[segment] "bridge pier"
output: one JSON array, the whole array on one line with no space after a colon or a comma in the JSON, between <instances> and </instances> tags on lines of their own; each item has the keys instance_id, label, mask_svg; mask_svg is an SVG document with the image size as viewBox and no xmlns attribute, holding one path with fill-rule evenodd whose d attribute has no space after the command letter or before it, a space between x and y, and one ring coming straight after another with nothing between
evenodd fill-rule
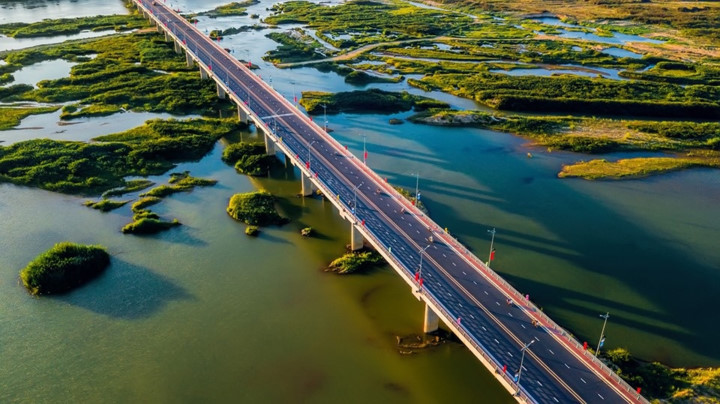
<instances>
[{"instance_id":1,"label":"bridge pier","mask_svg":"<svg viewBox=\"0 0 720 404\"><path fill-rule=\"evenodd\" d=\"M275 145L273 141L270 137L267 132L264 135L265 144L266 148L266 154L269 155L275 155Z\"/></svg>"},{"instance_id":2,"label":"bridge pier","mask_svg":"<svg viewBox=\"0 0 720 404\"><path fill-rule=\"evenodd\" d=\"M188 67L193 67L194 65L194 60L192 56L189 52L186 52L186 63Z\"/></svg>"},{"instance_id":3,"label":"bridge pier","mask_svg":"<svg viewBox=\"0 0 720 404\"><path fill-rule=\"evenodd\" d=\"M172 39L172 38L168 32L163 30L164 34L164 37L166 42L170 42Z\"/></svg>"},{"instance_id":4,"label":"bridge pier","mask_svg":"<svg viewBox=\"0 0 720 404\"><path fill-rule=\"evenodd\" d=\"M303 172L301 172L301 182L302 186L301 191L302 196L309 196L313 194L314 188L310 178Z\"/></svg>"},{"instance_id":5,"label":"bridge pier","mask_svg":"<svg viewBox=\"0 0 720 404\"><path fill-rule=\"evenodd\" d=\"M248 122L248 115L242 107L238 105L237 107L238 115L238 120L241 122Z\"/></svg>"},{"instance_id":6,"label":"bridge pier","mask_svg":"<svg viewBox=\"0 0 720 404\"><path fill-rule=\"evenodd\" d=\"M157 30L159 33L163 33L164 32L160 24L159 23L155 23L157 24L156 26Z\"/></svg>"},{"instance_id":7,"label":"bridge pier","mask_svg":"<svg viewBox=\"0 0 720 404\"><path fill-rule=\"evenodd\" d=\"M200 72L201 80L204 80L209 78L209 75L207 71L201 66L199 68Z\"/></svg>"},{"instance_id":8,"label":"bridge pier","mask_svg":"<svg viewBox=\"0 0 720 404\"><path fill-rule=\"evenodd\" d=\"M175 41L174 44L174 49L177 54L182 54L183 49L182 48L179 42Z\"/></svg>"},{"instance_id":9,"label":"bridge pier","mask_svg":"<svg viewBox=\"0 0 720 404\"><path fill-rule=\"evenodd\" d=\"M218 83L216 83L217 92L218 98L222 99L226 99L227 94L226 93L225 89Z\"/></svg>"},{"instance_id":10,"label":"bridge pier","mask_svg":"<svg viewBox=\"0 0 720 404\"><path fill-rule=\"evenodd\" d=\"M359 250L363 248L364 239L357 226L355 223L351 223L351 239L350 248L353 252Z\"/></svg>"},{"instance_id":11,"label":"bridge pier","mask_svg":"<svg viewBox=\"0 0 720 404\"><path fill-rule=\"evenodd\" d=\"M425 308L424 320L423 331L425 333L430 333L438 330L439 326L439 317L426 303Z\"/></svg>"}]
</instances>

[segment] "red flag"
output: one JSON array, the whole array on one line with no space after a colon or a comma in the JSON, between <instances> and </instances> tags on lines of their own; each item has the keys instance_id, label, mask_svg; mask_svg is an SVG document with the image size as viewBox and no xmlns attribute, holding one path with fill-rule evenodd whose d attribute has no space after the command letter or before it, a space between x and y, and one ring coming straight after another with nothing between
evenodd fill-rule
<instances>
[{"instance_id":1,"label":"red flag","mask_svg":"<svg viewBox=\"0 0 720 404\"><path fill-rule=\"evenodd\" d=\"M637 394L640 394L641 392L641 387L637 387L636 392L637 390Z\"/></svg>"},{"instance_id":2,"label":"red flag","mask_svg":"<svg viewBox=\"0 0 720 404\"><path fill-rule=\"evenodd\" d=\"M412 203L413 207L414 206L416 202L413 198Z\"/></svg>"},{"instance_id":3,"label":"red flag","mask_svg":"<svg viewBox=\"0 0 720 404\"><path fill-rule=\"evenodd\" d=\"M503 365L503 373L506 373L507 371L507 365Z\"/></svg>"},{"instance_id":4,"label":"red flag","mask_svg":"<svg viewBox=\"0 0 720 404\"><path fill-rule=\"evenodd\" d=\"M366 150L364 153L364 159L366 160L368 156L368 152Z\"/></svg>"},{"instance_id":5,"label":"red flag","mask_svg":"<svg viewBox=\"0 0 720 404\"><path fill-rule=\"evenodd\" d=\"M424 284L424 279L422 278L420 278L419 280L419 284L422 288L423 282Z\"/></svg>"},{"instance_id":6,"label":"red flag","mask_svg":"<svg viewBox=\"0 0 720 404\"><path fill-rule=\"evenodd\" d=\"M212 66L211 65L208 66L210 71L211 69L212 71Z\"/></svg>"},{"instance_id":7,"label":"red flag","mask_svg":"<svg viewBox=\"0 0 720 404\"><path fill-rule=\"evenodd\" d=\"M248 61L248 66L251 67L252 67L252 65L251 61Z\"/></svg>"},{"instance_id":8,"label":"red flag","mask_svg":"<svg viewBox=\"0 0 720 404\"><path fill-rule=\"evenodd\" d=\"M314 174L316 178L318 178L318 174L316 171Z\"/></svg>"},{"instance_id":9,"label":"red flag","mask_svg":"<svg viewBox=\"0 0 720 404\"><path fill-rule=\"evenodd\" d=\"M419 281L419 272L416 272L415 275L415 280L416 282Z\"/></svg>"},{"instance_id":10,"label":"red flag","mask_svg":"<svg viewBox=\"0 0 720 404\"><path fill-rule=\"evenodd\" d=\"M297 98L298 97L294 96L294 102L297 103Z\"/></svg>"},{"instance_id":11,"label":"red flag","mask_svg":"<svg viewBox=\"0 0 720 404\"><path fill-rule=\"evenodd\" d=\"M311 121L314 119L310 116L309 119Z\"/></svg>"},{"instance_id":12,"label":"red flag","mask_svg":"<svg viewBox=\"0 0 720 404\"><path fill-rule=\"evenodd\" d=\"M460 324L461 320L461 317L458 317L457 319L457 323Z\"/></svg>"},{"instance_id":13,"label":"red flag","mask_svg":"<svg viewBox=\"0 0 720 404\"><path fill-rule=\"evenodd\" d=\"M495 257L495 249L493 249L490 254L490 261L493 261Z\"/></svg>"},{"instance_id":14,"label":"red flag","mask_svg":"<svg viewBox=\"0 0 720 404\"><path fill-rule=\"evenodd\" d=\"M583 349L586 350L588 349L588 344L587 342L583 342Z\"/></svg>"},{"instance_id":15,"label":"red flag","mask_svg":"<svg viewBox=\"0 0 720 404\"><path fill-rule=\"evenodd\" d=\"M306 164L306 166L309 170L310 166L310 161L307 161Z\"/></svg>"},{"instance_id":16,"label":"red flag","mask_svg":"<svg viewBox=\"0 0 720 404\"><path fill-rule=\"evenodd\" d=\"M365 221L363 218L362 222L362 226L365 226Z\"/></svg>"}]
</instances>

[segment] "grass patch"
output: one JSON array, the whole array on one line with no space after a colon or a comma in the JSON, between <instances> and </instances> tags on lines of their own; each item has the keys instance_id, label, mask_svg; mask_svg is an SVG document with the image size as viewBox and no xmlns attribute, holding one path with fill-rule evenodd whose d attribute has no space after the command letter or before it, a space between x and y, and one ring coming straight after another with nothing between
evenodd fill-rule
<instances>
[{"instance_id":1,"label":"grass patch","mask_svg":"<svg viewBox=\"0 0 720 404\"><path fill-rule=\"evenodd\" d=\"M164 221L146 216L126 225L122 228L122 232L128 234L154 234L181 225L181 224L176 218L172 221Z\"/></svg>"},{"instance_id":2,"label":"grass patch","mask_svg":"<svg viewBox=\"0 0 720 404\"><path fill-rule=\"evenodd\" d=\"M323 105L327 106L327 113L334 113L347 112L354 113L395 113L412 109L421 110L432 108L447 108L448 104L425 97L412 95L406 92L389 92L377 89L369 89L371 90L333 93L311 91L302 93L300 104L311 114L318 114L323 112Z\"/></svg>"},{"instance_id":3,"label":"grass patch","mask_svg":"<svg viewBox=\"0 0 720 404\"><path fill-rule=\"evenodd\" d=\"M234 219L245 223L249 225L260 226L271 225L275 224L279 225L287 222L287 220L279 215L275 207L275 197L268 193L263 191L240 194L236 194L231 197L227 209L228 214Z\"/></svg>"},{"instance_id":4,"label":"grass patch","mask_svg":"<svg viewBox=\"0 0 720 404\"><path fill-rule=\"evenodd\" d=\"M562 171L557 175L561 178L576 177L590 180L599 179L621 179L642 177L654 174L696 167L709 167L720 168L720 156L716 152L704 156L690 154L684 157L658 157L623 159L613 162L603 159L599 159L562 166Z\"/></svg>"},{"instance_id":5,"label":"grass patch","mask_svg":"<svg viewBox=\"0 0 720 404\"><path fill-rule=\"evenodd\" d=\"M53 19L46 19L32 23L13 23L0 25L0 33L9 37L20 38L65 35L77 34L84 30L100 31L107 30L113 30L117 32L130 30L147 26L147 22L142 18L138 16L126 15L106 15L104 16L98 16L71 18Z\"/></svg>"},{"instance_id":6,"label":"grass patch","mask_svg":"<svg viewBox=\"0 0 720 404\"><path fill-rule=\"evenodd\" d=\"M96 277L103 272L110 262L110 258L104 247L95 245L83 245L67 242L54 244L54 247L38 256L19 273L23 284L31 294L37 295L61 293L66 292L84 284Z\"/></svg>"},{"instance_id":7,"label":"grass patch","mask_svg":"<svg viewBox=\"0 0 720 404\"><path fill-rule=\"evenodd\" d=\"M246 227L245 232L246 235L254 237L258 235L259 235L259 229L257 226L253 226L251 225Z\"/></svg>"},{"instance_id":8,"label":"grass patch","mask_svg":"<svg viewBox=\"0 0 720 404\"><path fill-rule=\"evenodd\" d=\"M160 197L148 196L150 197L145 197L136 202L131 206L131 210L136 213L142 212L145 208L156 204L162 201Z\"/></svg>"},{"instance_id":9,"label":"grass patch","mask_svg":"<svg viewBox=\"0 0 720 404\"><path fill-rule=\"evenodd\" d=\"M114 196L118 196L148 188L154 184L152 181L145 179L138 179L136 180L132 180L126 181L124 186L122 187L106 191L102 195L103 198L108 198Z\"/></svg>"},{"instance_id":10,"label":"grass patch","mask_svg":"<svg viewBox=\"0 0 720 404\"><path fill-rule=\"evenodd\" d=\"M260 143L252 143L250 144L241 142L229 145L224 149L222 159L227 163L234 166L237 172L243 174L253 176L266 176L271 167L278 164L277 159L273 156L267 155L264 144Z\"/></svg>"},{"instance_id":11,"label":"grass patch","mask_svg":"<svg viewBox=\"0 0 720 404\"><path fill-rule=\"evenodd\" d=\"M298 28L285 33L273 32L265 36L280 44L277 49L266 52L268 53L262 59L275 63L286 63L320 59L327 57L320 51L324 49L322 45L311 36L304 34L302 30Z\"/></svg>"},{"instance_id":12,"label":"grass patch","mask_svg":"<svg viewBox=\"0 0 720 404\"><path fill-rule=\"evenodd\" d=\"M139 127L126 132L96 138L94 143L37 139L18 143L5 147L0 147L0 181L36 187L64 193L91 193L110 189L125 185L124 176L144 176L161 174L172 168L175 162L198 159L211 150L217 139L231 133L239 127L235 120L196 119L183 121L171 120L152 120Z\"/></svg>"},{"instance_id":13,"label":"grass patch","mask_svg":"<svg viewBox=\"0 0 720 404\"><path fill-rule=\"evenodd\" d=\"M363 71L354 70L346 75L344 81L349 84L358 85L366 85L372 83L396 83L400 82L404 79L402 76L394 77L380 77L369 74Z\"/></svg>"},{"instance_id":14,"label":"grass patch","mask_svg":"<svg viewBox=\"0 0 720 404\"><path fill-rule=\"evenodd\" d=\"M84 107L78 110L76 106L64 106L60 118L66 120L83 117L105 116L114 114L122 110L118 105L108 105L98 104Z\"/></svg>"},{"instance_id":15,"label":"grass patch","mask_svg":"<svg viewBox=\"0 0 720 404\"><path fill-rule=\"evenodd\" d=\"M151 189L144 193L140 194L141 197L146 197L163 198L175 193L191 191L196 186L211 186L216 184L217 180L197 178L190 176L188 171L181 173L171 173L169 181L171 185L162 185Z\"/></svg>"},{"instance_id":16,"label":"grass patch","mask_svg":"<svg viewBox=\"0 0 720 404\"><path fill-rule=\"evenodd\" d=\"M207 11L191 15L192 17L197 16L206 16L212 18L222 17L229 16L240 16L247 15L246 11L246 7L259 3L259 0L248 0L240 2L233 2L223 5L219 6L212 10Z\"/></svg>"},{"instance_id":17,"label":"grass patch","mask_svg":"<svg viewBox=\"0 0 720 404\"><path fill-rule=\"evenodd\" d=\"M104 199L97 202L89 201L85 201L84 205L94 209L99 210L103 212L108 212L116 209L125 205L130 201L115 201L108 199Z\"/></svg>"},{"instance_id":18,"label":"grass patch","mask_svg":"<svg viewBox=\"0 0 720 404\"><path fill-rule=\"evenodd\" d=\"M5 130L13 128L19 125L22 120L28 116L32 115L49 113L57 111L60 107L54 107L14 107L10 108L4 107L0 108L0 130Z\"/></svg>"},{"instance_id":19,"label":"grass patch","mask_svg":"<svg viewBox=\"0 0 720 404\"><path fill-rule=\"evenodd\" d=\"M373 251L366 251L362 252L354 252L348 253L332 261L327 270L341 274L348 274L366 270L375 266L381 265L384 261L381 255Z\"/></svg>"}]
</instances>

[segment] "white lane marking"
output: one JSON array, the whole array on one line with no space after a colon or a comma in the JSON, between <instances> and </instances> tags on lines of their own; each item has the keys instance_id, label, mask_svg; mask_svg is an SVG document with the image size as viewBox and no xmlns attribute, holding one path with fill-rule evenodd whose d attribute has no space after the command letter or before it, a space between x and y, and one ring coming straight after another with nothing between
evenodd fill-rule
<instances>
[{"instance_id":1,"label":"white lane marking","mask_svg":"<svg viewBox=\"0 0 720 404\"><path fill-rule=\"evenodd\" d=\"M455 266L457 265L453 262L451 262L453 266Z\"/></svg>"},{"instance_id":2,"label":"white lane marking","mask_svg":"<svg viewBox=\"0 0 720 404\"><path fill-rule=\"evenodd\" d=\"M499 307L500 305L500 303L496 301L496 303Z\"/></svg>"},{"instance_id":3,"label":"white lane marking","mask_svg":"<svg viewBox=\"0 0 720 404\"><path fill-rule=\"evenodd\" d=\"M477 285L477 282L475 281L472 282L476 285Z\"/></svg>"},{"instance_id":4,"label":"white lane marking","mask_svg":"<svg viewBox=\"0 0 720 404\"><path fill-rule=\"evenodd\" d=\"M596 393L603 401L604 399L604 397L598 393Z\"/></svg>"},{"instance_id":5,"label":"white lane marking","mask_svg":"<svg viewBox=\"0 0 720 404\"><path fill-rule=\"evenodd\" d=\"M582 378L579 379L584 383L587 384L587 382Z\"/></svg>"},{"instance_id":6,"label":"white lane marking","mask_svg":"<svg viewBox=\"0 0 720 404\"><path fill-rule=\"evenodd\" d=\"M555 355L553 351L550 349L547 350L553 355Z\"/></svg>"},{"instance_id":7,"label":"white lane marking","mask_svg":"<svg viewBox=\"0 0 720 404\"><path fill-rule=\"evenodd\" d=\"M514 357L508 350L507 353L510 357Z\"/></svg>"},{"instance_id":8,"label":"white lane marking","mask_svg":"<svg viewBox=\"0 0 720 404\"><path fill-rule=\"evenodd\" d=\"M522 328L526 329L524 328L527 328L522 324L520 324Z\"/></svg>"},{"instance_id":9,"label":"white lane marking","mask_svg":"<svg viewBox=\"0 0 720 404\"><path fill-rule=\"evenodd\" d=\"M476 319L475 318L471 313L470 316L472 319Z\"/></svg>"},{"instance_id":10,"label":"white lane marking","mask_svg":"<svg viewBox=\"0 0 720 404\"><path fill-rule=\"evenodd\" d=\"M559 400L555 397L554 396L552 397L554 401L559 403Z\"/></svg>"},{"instance_id":11,"label":"white lane marking","mask_svg":"<svg viewBox=\"0 0 720 404\"><path fill-rule=\"evenodd\" d=\"M570 366L565 363L563 364L567 367L566 368L570 369Z\"/></svg>"},{"instance_id":12,"label":"white lane marking","mask_svg":"<svg viewBox=\"0 0 720 404\"><path fill-rule=\"evenodd\" d=\"M463 275L467 275L465 271L462 271Z\"/></svg>"},{"instance_id":13,"label":"white lane marking","mask_svg":"<svg viewBox=\"0 0 720 404\"><path fill-rule=\"evenodd\" d=\"M543 386L541 382L538 380L537 383L538 385Z\"/></svg>"},{"instance_id":14,"label":"white lane marking","mask_svg":"<svg viewBox=\"0 0 720 404\"><path fill-rule=\"evenodd\" d=\"M487 291L482 291L487 295L489 295Z\"/></svg>"},{"instance_id":15,"label":"white lane marking","mask_svg":"<svg viewBox=\"0 0 720 404\"><path fill-rule=\"evenodd\" d=\"M480 327L485 331L487 331L487 329L483 326Z\"/></svg>"},{"instance_id":16,"label":"white lane marking","mask_svg":"<svg viewBox=\"0 0 720 404\"><path fill-rule=\"evenodd\" d=\"M538 337L535 337L535 340L537 340L537 342L541 342L540 341Z\"/></svg>"},{"instance_id":17,"label":"white lane marking","mask_svg":"<svg viewBox=\"0 0 720 404\"><path fill-rule=\"evenodd\" d=\"M498 344L501 343L496 339L494 337L494 341Z\"/></svg>"},{"instance_id":18,"label":"white lane marking","mask_svg":"<svg viewBox=\"0 0 720 404\"><path fill-rule=\"evenodd\" d=\"M514 317L513 316L509 311L508 314L510 317Z\"/></svg>"},{"instance_id":19,"label":"white lane marking","mask_svg":"<svg viewBox=\"0 0 720 404\"><path fill-rule=\"evenodd\" d=\"M442 257L447 257L445 253L441 254L444 256Z\"/></svg>"}]
</instances>

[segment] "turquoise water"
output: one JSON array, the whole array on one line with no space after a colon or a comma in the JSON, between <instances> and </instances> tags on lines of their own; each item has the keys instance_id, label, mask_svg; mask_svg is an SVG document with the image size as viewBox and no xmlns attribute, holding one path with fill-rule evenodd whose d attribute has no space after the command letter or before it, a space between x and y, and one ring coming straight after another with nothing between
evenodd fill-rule
<instances>
[{"instance_id":1,"label":"turquoise water","mask_svg":"<svg viewBox=\"0 0 720 404\"><path fill-rule=\"evenodd\" d=\"M83 198L0 184L0 359L0 402L186 402L209 401L272 402L478 402L509 402L513 401L462 345L451 343L421 354L403 356L395 349L396 336L420 332L423 308L389 267L365 275L339 276L321 271L331 259L341 254L349 237L346 224L321 200L296 198L300 186L293 171L278 169L267 180L242 177L220 161L221 149L237 138L220 141L213 152L198 162L182 164L176 170L190 170L193 175L218 179L219 185L169 197L153 209L165 218L178 218L184 225L154 237L125 236L118 230L132 218L128 206L106 215L82 206ZM388 115L329 115L333 136L359 155L363 147L361 134L367 136L368 164L396 185L415 187L414 171L420 173L420 189L433 218L482 257L490 246L486 229L497 227L495 269L583 340L595 341L602 325L597 315L609 310L607 347L624 346L642 357L682 365L718 365L720 355L715 343L720 327L712 321L720 277L720 252L716 247L720 225L720 179L715 170L691 170L647 179L618 182L562 180L555 177L561 166L590 156L545 151L511 135L482 130L387 124L390 117L406 118L410 113ZM53 243L66 240L107 245L114 263L102 277L71 294L54 298L31 298L18 283L18 271ZM285 97L304 90L352 90L334 73L320 73L310 68L278 70L258 59L274 43L253 32L228 39L239 49L249 49L261 72ZM244 226L231 220L224 210L230 195L263 187L280 196L280 211L293 220L286 227L265 229L257 240L243 235ZM0 132L0 141L45 136L62 129L61 138L82 140L135 125L146 116L123 114L85 120L59 129L54 114L25 119L20 126L45 128ZM306 240L298 233L306 225L315 228L320 236ZM473 108L471 101L448 98L456 107ZM168 180L166 175L151 178L160 184ZM266 3L255 6L265 16Z\"/></svg>"}]
</instances>

